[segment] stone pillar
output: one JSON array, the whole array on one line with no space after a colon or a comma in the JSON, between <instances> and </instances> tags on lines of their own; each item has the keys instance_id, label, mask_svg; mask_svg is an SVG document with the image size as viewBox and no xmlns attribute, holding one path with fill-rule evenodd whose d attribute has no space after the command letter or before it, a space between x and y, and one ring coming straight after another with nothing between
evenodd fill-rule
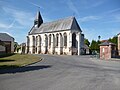
<instances>
[{"instance_id":1,"label":"stone pillar","mask_svg":"<svg viewBox=\"0 0 120 90\"><path fill-rule=\"evenodd\" d=\"M46 54L47 52L47 44L48 42L46 34L44 37L43 46L43 53Z\"/></svg>"},{"instance_id":2,"label":"stone pillar","mask_svg":"<svg viewBox=\"0 0 120 90\"><path fill-rule=\"evenodd\" d=\"M50 35L52 34L49 34L48 37L48 51L49 55L51 52L51 43L50 45L51 41L50 38L51 40Z\"/></svg>"},{"instance_id":3,"label":"stone pillar","mask_svg":"<svg viewBox=\"0 0 120 90\"><path fill-rule=\"evenodd\" d=\"M58 43L57 54L60 55L60 35L58 33ZM57 37L56 38L57 40Z\"/></svg>"},{"instance_id":4,"label":"stone pillar","mask_svg":"<svg viewBox=\"0 0 120 90\"><path fill-rule=\"evenodd\" d=\"M54 54L55 52L55 36L53 35L51 35L51 53Z\"/></svg>"},{"instance_id":5,"label":"stone pillar","mask_svg":"<svg viewBox=\"0 0 120 90\"><path fill-rule=\"evenodd\" d=\"M53 54L53 35L51 35L51 54Z\"/></svg>"},{"instance_id":6,"label":"stone pillar","mask_svg":"<svg viewBox=\"0 0 120 90\"><path fill-rule=\"evenodd\" d=\"M25 53L28 54L29 53L28 50L29 52L29 47L27 43L26 42L26 46Z\"/></svg>"},{"instance_id":7,"label":"stone pillar","mask_svg":"<svg viewBox=\"0 0 120 90\"><path fill-rule=\"evenodd\" d=\"M78 36L78 55L82 54L81 53L81 33L79 31Z\"/></svg>"},{"instance_id":8,"label":"stone pillar","mask_svg":"<svg viewBox=\"0 0 120 90\"><path fill-rule=\"evenodd\" d=\"M33 51L34 47L33 44L34 46L33 41L33 36L31 39L31 43L30 47L31 49L30 53L33 54L34 50Z\"/></svg>"},{"instance_id":9,"label":"stone pillar","mask_svg":"<svg viewBox=\"0 0 120 90\"><path fill-rule=\"evenodd\" d=\"M41 52L43 55L44 46L43 48L44 42L43 38L42 37L41 48Z\"/></svg>"},{"instance_id":10,"label":"stone pillar","mask_svg":"<svg viewBox=\"0 0 120 90\"><path fill-rule=\"evenodd\" d=\"M27 38L26 42L25 53L28 54L29 52L29 46L30 40L29 42L29 37L27 35L26 39Z\"/></svg>"},{"instance_id":11,"label":"stone pillar","mask_svg":"<svg viewBox=\"0 0 120 90\"><path fill-rule=\"evenodd\" d=\"M39 54L39 46L37 44L37 50L36 54Z\"/></svg>"},{"instance_id":12,"label":"stone pillar","mask_svg":"<svg viewBox=\"0 0 120 90\"><path fill-rule=\"evenodd\" d=\"M28 54L29 53L28 50L28 46L26 46L25 53Z\"/></svg>"},{"instance_id":13,"label":"stone pillar","mask_svg":"<svg viewBox=\"0 0 120 90\"><path fill-rule=\"evenodd\" d=\"M69 55L72 55L72 32L70 32L69 35L69 44L68 42L69 48Z\"/></svg>"}]
</instances>

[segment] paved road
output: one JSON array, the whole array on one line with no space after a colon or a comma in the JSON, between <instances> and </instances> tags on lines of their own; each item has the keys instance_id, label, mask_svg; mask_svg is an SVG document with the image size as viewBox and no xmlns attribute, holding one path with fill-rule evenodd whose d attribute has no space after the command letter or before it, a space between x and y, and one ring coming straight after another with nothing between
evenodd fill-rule
<instances>
[{"instance_id":1,"label":"paved road","mask_svg":"<svg viewBox=\"0 0 120 90\"><path fill-rule=\"evenodd\" d=\"M120 61L102 61L88 58L90 57L88 56L66 56L48 55L39 55L42 56L44 59L40 62L23 68L17 69L13 71L7 71L1 72L4 74L0 74L0 90L120 90Z\"/></svg>"}]
</instances>

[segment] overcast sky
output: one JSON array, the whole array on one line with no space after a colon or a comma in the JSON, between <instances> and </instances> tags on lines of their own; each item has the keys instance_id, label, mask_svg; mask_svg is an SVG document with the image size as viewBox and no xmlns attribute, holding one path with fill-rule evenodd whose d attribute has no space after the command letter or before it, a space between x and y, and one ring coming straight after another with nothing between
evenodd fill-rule
<instances>
[{"instance_id":1,"label":"overcast sky","mask_svg":"<svg viewBox=\"0 0 120 90\"><path fill-rule=\"evenodd\" d=\"M0 0L0 32L5 32L13 36L18 43L26 42L26 36L30 30L33 25L33 22L36 15L37 10L38 12L38 7L40 7L40 9L39 9L43 18L44 22L48 22L56 20L61 18L65 18L71 16L75 16L82 30L85 35L85 38L87 38L91 41L92 39L97 40L99 35L101 36L101 40L110 38L111 37L119 33L120 33L120 0Z\"/></svg>"}]
</instances>

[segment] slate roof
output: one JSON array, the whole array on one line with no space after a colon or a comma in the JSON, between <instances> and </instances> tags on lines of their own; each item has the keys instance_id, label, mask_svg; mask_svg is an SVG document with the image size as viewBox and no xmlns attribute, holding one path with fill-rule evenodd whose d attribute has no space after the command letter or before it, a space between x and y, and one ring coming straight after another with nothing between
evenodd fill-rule
<instances>
[{"instance_id":1,"label":"slate roof","mask_svg":"<svg viewBox=\"0 0 120 90\"><path fill-rule=\"evenodd\" d=\"M106 46L113 45L117 45L108 41L106 41L98 45L102 46Z\"/></svg>"},{"instance_id":2,"label":"slate roof","mask_svg":"<svg viewBox=\"0 0 120 90\"><path fill-rule=\"evenodd\" d=\"M9 35L10 34L4 33L0 33L0 40L3 41L13 41L15 39Z\"/></svg>"},{"instance_id":3,"label":"slate roof","mask_svg":"<svg viewBox=\"0 0 120 90\"><path fill-rule=\"evenodd\" d=\"M81 32L82 32L75 18L76 17L71 17L63 19L62 19L50 22L44 23L41 24L39 28L33 26L29 33L30 34L35 34L49 32L53 32L67 30L77 30Z\"/></svg>"}]
</instances>

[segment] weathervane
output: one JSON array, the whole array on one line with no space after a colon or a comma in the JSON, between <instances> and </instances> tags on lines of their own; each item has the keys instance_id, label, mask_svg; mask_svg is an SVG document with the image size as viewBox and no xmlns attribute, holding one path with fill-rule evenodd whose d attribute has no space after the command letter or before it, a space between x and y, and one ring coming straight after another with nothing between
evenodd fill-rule
<instances>
[{"instance_id":1,"label":"weathervane","mask_svg":"<svg viewBox=\"0 0 120 90\"><path fill-rule=\"evenodd\" d=\"M38 12L40 10L40 6L35 6L38 8Z\"/></svg>"},{"instance_id":2,"label":"weathervane","mask_svg":"<svg viewBox=\"0 0 120 90\"><path fill-rule=\"evenodd\" d=\"M29 3L38 8L38 11L41 7L39 5L29 1L26 1Z\"/></svg>"}]
</instances>

